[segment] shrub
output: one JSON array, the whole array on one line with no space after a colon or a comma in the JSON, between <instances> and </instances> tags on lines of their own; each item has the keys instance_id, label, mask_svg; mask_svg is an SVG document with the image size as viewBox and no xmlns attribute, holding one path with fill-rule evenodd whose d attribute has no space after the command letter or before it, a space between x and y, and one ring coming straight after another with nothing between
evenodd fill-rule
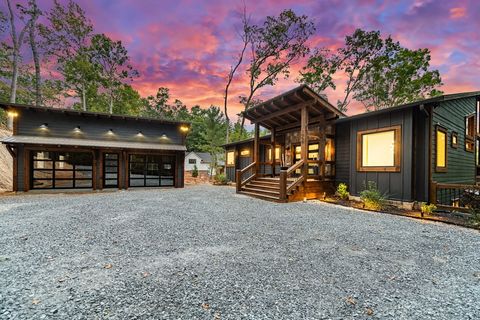
<instances>
[{"instance_id":1,"label":"shrub","mask_svg":"<svg viewBox=\"0 0 480 320\"><path fill-rule=\"evenodd\" d=\"M337 188L336 193L337 196L344 200L348 200L350 195L348 191L348 187L347 184L343 183L340 183Z\"/></svg>"},{"instance_id":2,"label":"shrub","mask_svg":"<svg viewBox=\"0 0 480 320\"><path fill-rule=\"evenodd\" d=\"M214 178L214 183L218 185L226 185L228 184L228 180L225 174L216 174Z\"/></svg>"},{"instance_id":3,"label":"shrub","mask_svg":"<svg viewBox=\"0 0 480 320\"><path fill-rule=\"evenodd\" d=\"M436 205L434 204L427 204L423 202L422 202L420 207L422 214L427 214L431 215L433 212L433 211L437 209Z\"/></svg>"},{"instance_id":4,"label":"shrub","mask_svg":"<svg viewBox=\"0 0 480 320\"><path fill-rule=\"evenodd\" d=\"M199 174L198 169L196 165L196 163L193 168L192 173L191 172L192 177L196 178L196 176L197 178Z\"/></svg>"},{"instance_id":5,"label":"shrub","mask_svg":"<svg viewBox=\"0 0 480 320\"><path fill-rule=\"evenodd\" d=\"M471 215L471 223L476 226L480 226L480 195L477 191L471 190L465 190L460 199L460 204L468 208L469 208Z\"/></svg>"},{"instance_id":6,"label":"shrub","mask_svg":"<svg viewBox=\"0 0 480 320\"><path fill-rule=\"evenodd\" d=\"M380 192L377 188L376 183L372 181L368 181L366 186L365 186L363 191L360 192L360 197L363 203L365 208L373 210L380 210L385 207L385 195Z\"/></svg>"}]
</instances>

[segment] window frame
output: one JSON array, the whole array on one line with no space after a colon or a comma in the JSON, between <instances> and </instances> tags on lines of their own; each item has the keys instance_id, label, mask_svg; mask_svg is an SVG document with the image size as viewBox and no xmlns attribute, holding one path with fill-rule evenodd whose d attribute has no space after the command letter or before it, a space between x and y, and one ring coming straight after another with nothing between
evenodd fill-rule
<instances>
[{"instance_id":1,"label":"window frame","mask_svg":"<svg viewBox=\"0 0 480 320\"><path fill-rule=\"evenodd\" d=\"M448 171L448 131L446 128L436 124L435 129L435 172L444 173ZM437 148L438 140L438 133L439 131L445 134L445 166L443 167L438 166L438 160L437 162L438 156L438 146Z\"/></svg>"},{"instance_id":2,"label":"window frame","mask_svg":"<svg viewBox=\"0 0 480 320\"><path fill-rule=\"evenodd\" d=\"M248 148L243 148L245 149L241 149L239 153L239 156L242 157L250 157L251 155L251 150ZM246 151L246 154L241 154L244 153L245 153Z\"/></svg>"},{"instance_id":3,"label":"window frame","mask_svg":"<svg viewBox=\"0 0 480 320\"><path fill-rule=\"evenodd\" d=\"M451 134L450 140L451 142L451 147L457 149L459 144L458 141L458 133L454 131ZM454 137L456 141L455 143L454 141Z\"/></svg>"},{"instance_id":4,"label":"window frame","mask_svg":"<svg viewBox=\"0 0 480 320\"><path fill-rule=\"evenodd\" d=\"M189 158L188 160L188 164L191 164L196 165L197 163L197 159L195 158Z\"/></svg>"},{"instance_id":5,"label":"window frame","mask_svg":"<svg viewBox=\"0 0 480 320\"><path fill-rule=\"evenodd\" d=\"M235 151L233 150L226 152L226 156L225 161L226 167L235 167ZM233 163L229 164L228 161L228 154L231 153L233 154Z\"/></svg>"},{"instance_id":6,"label":"window frame","mask_svg":"<svg viewBox=\"0 0 480 320\"><path fill-rule=\"evenodd\" d=\"M356 166L357 172L401 172L402 143L402 130L401 125L395 125L393 126L385 127L374 129L357 131L356 159ZM394 131L394 166L363 166L362 160L363 158L363 136L365 135L386 132Z\"/></svg>"}]
</instances>

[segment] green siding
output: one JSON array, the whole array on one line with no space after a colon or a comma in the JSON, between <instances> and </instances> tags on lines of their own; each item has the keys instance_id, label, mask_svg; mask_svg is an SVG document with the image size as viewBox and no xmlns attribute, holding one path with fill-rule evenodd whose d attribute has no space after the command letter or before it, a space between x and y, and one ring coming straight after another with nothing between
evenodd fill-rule
<instances>
[{"instance_id":1,"label":"green siding","mask_svg":"<svg viewBox=\"0 0 480 320\"><path fill-rule=\"evenodd\" d=\"M476 112L476 97L471 97L441 102L434 110L432 126L432 180L441 183L458 183L471 184L475 183L475 153L465 151L465 117ZM447 152L447 172L443 173L435 171L436 147L435 130L437 124L447 129L448 133ZM452 132L457 132L458 136L458 148L451 148L451 140Z\"/></svg>"}]
</instances>

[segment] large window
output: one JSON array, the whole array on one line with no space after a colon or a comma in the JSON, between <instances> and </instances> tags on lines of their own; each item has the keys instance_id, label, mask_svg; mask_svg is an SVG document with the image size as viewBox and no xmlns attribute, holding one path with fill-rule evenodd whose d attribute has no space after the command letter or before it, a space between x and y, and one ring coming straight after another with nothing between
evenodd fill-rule
<instances>
[{"instance_id":1,"label":"large window","mask_svg":"<svg viewBox=\"0 0 480 320\"><path fill-rule=\"evenodd\" d=\"M279 146L275 147L275 160L276 162L280 162L280 150L281 150ZM272 161L272 156L271 147L268 147L267 158L266 162L267 161Z\"/></svg>"},{"instance_id":2,"label":"large window","mask_svg":"<svg viewBox=\"0 0 480 320\"><path fill-rule=\"evenodd\" d=\"M475 115L472 115L465 118L465 150L470 152L474 152L475 146L474 142L475 128Z\"/></svg>"},{"instance_id":3,"label":"large window","mask_svg":"<svg viewBox=\"0 0 480 320\"><path fill-rule=\"evenodd\" d=\"M436 130L436 144L435 171L438 172L446 172L447 170L447 130L437 125Z\"/></svg>"},{"instance_id":4,"label":"large window","mask_svg":"<svg viewBox=\"0 0 480 320\"><path fill-rule=\"evenodd\" d=\"M175 157L166 155L130 155L129 162L129 187L150 187L173 186L174 184Z\"/></svg>"},{"instance_id":5,"label":"large window","mask_svg":"<svg viewBox=\"0 0 480 320\"><path fill-rule=\"evenodd\" d=\"M92 171L93 157L92 153L84 152L59 152L37 151L32 151L31 156L31 166L32 170L31 177L31 189L58 189L81 188L92 188Z\"/></svg>"},{"instance_id":6,"label":"large window","mask_svg":"<svg viewBox=\"0 0 480 320\"><path fill-rule=\"evenodd\" d=\"M384 128L372 130L360 131L357 134L357 171L375 171L400 172L401 147L401 126L394 126L392 127Z\"/></svg>"}]
</instances>

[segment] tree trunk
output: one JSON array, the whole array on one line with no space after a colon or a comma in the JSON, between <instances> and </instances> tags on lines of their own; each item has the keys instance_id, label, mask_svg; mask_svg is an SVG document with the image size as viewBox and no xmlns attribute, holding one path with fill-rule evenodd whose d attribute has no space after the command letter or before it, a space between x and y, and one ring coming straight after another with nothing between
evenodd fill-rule
<instances>
[{"instance_id":1,"label":"tree trunk","mask_svg":"<svg viewBox=\"0 0 480 320\"><path fill-rule=\"evenodd\" d=\"M251 92L246 102L244 110L245 111L247 110L253 96L253 92L252 94ZM242 119L240 131L240 137L242 136L244 129L245 119L244 115L242 115Z\"/></svg>"},{"instance_id":2,"label":"tree trunk","mask_svg":"<svg viewBox=\"0 0 480 320\"><path fill-rule=\"evenodd\" d=\"M113 92L111 92L110 95L109 109L109 113L112 114L113 112Z\"/></svg>"},{"instance_id":3,"label":"tree trunk","mask_svg":"<svg viewBox=\"0 0 480 320\"><path fill-rule=\"evenodd\" d=\"M18 78L18 61L19 51L15 23L14 14L12 9L10 0L6 0L9 12L9 16L11 36L12 40L13 50L12 77L11 82L10 99L9 103L15 103L16 101L17 82Z\"/></svg>"},{"instance_id":4,"label":"tree trunk","mask_svg":"<svg viewBox=\"0 0 480 320\"><path fill-rule=\"evenodd\" d=\"M87 111L86 96L85 84L82 84L82 90L81 88L82 94L82 107L83 111Z\"/></svg>"},{"instance_id":5,"label":"tree trunk","mask_svg":"<svg viewBox=\"0 0 480 320\"><path fill-rule=\"evenodd\" d=\"M35 30L37 15L34 15L30 24L29 31L29 40L32 52L35 70L35 105L38 106L42 104L41 91L41 82L40 65L40 61L38 53L37 46L35 39Z\"/></svg>"}]
</instances>

